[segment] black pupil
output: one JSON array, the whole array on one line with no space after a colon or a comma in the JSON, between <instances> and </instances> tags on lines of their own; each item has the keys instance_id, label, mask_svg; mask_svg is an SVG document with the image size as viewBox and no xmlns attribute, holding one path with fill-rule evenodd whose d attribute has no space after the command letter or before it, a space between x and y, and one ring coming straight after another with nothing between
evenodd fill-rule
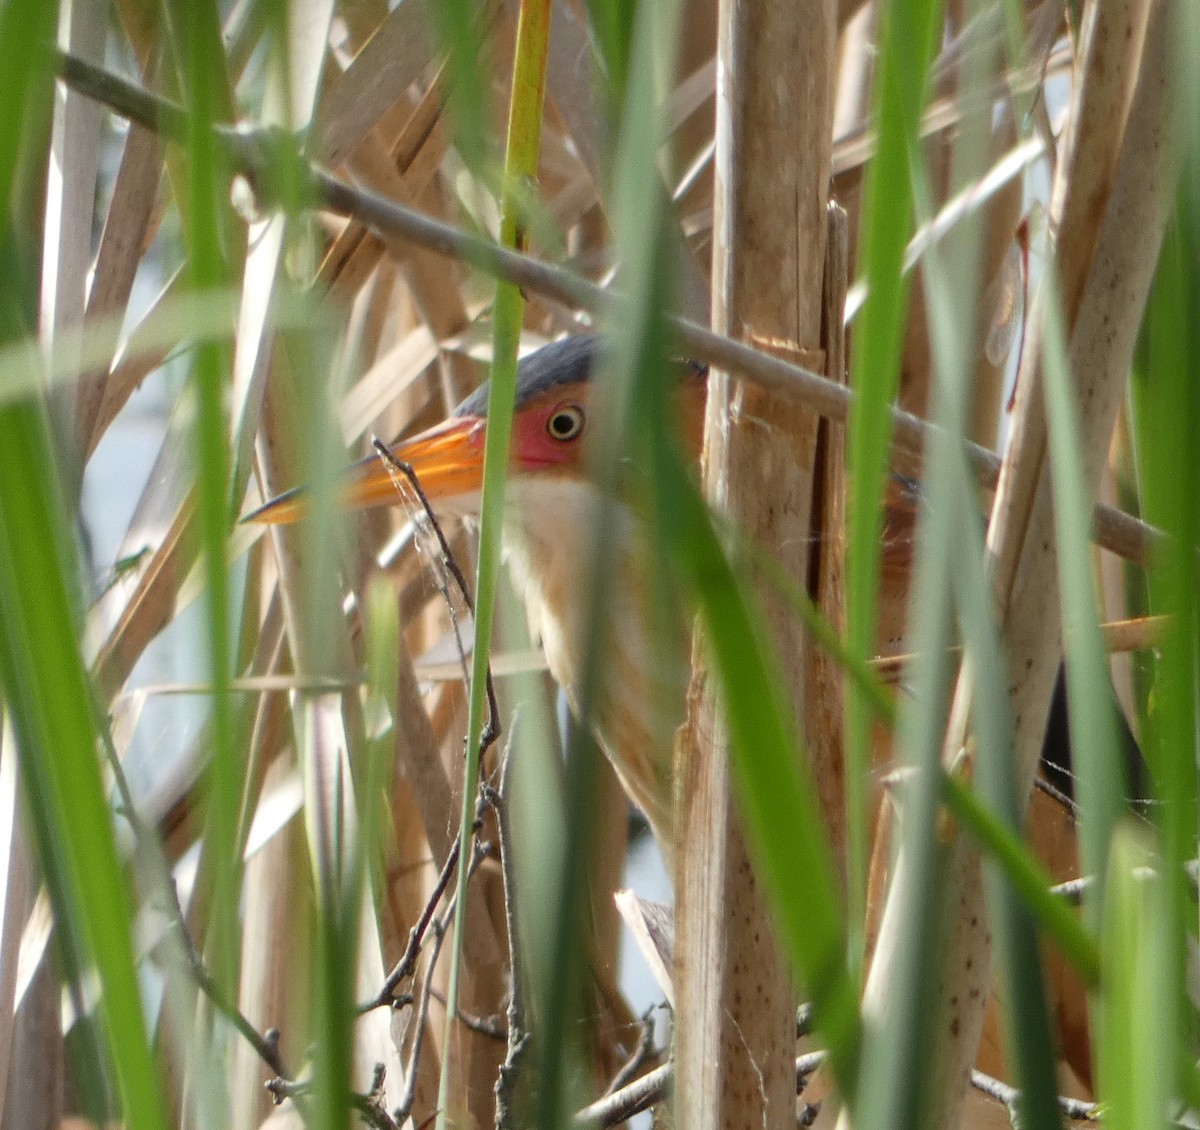
<instances>
[{"instance_id":1,"label":"black pupil","mask_svg":"<svg viewBox=\"0 0 1200 1130\"><path fill-rule=\"evenodd\" d=\"M576 418L569 412L560 412L553 417L551 423L552 430L557 437L564 438L573 435L577 426Z\"/></svg>"}]
</instances>

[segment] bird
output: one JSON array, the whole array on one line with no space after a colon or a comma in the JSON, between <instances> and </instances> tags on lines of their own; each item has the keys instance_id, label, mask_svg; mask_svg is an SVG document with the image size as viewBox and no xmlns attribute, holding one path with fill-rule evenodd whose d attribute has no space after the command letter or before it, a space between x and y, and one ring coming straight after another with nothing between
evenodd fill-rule
<instances>
[{"instance_id":1,"label":"bird","mask_svg":"<svg viewBox=\"0 0 1200 1130\"><path fill-rule=\"evenodd\" d=\"M670 737L681 718L687 677L685 624L680 619L677 646L660 646L647 629L650 562L640 550L639 519L628 502L616 498L604 511L584 452L595 409L594 381L602 346L598 335L584 334L561 339L524 356L518 367L504 546L513 577L526 602L531 628L539 638L552 676L578 717L589 627L580 588L588 574L587 556L595 544L594 523L605 521L611 553L612 598L604 634L606 664L591 726L630 800L644 816L665 855L672 845ZM395 458L411 466L437 517L475 517L479 514L489 387L486 383L464 400L443 423L389 448ZM341 502L350 509L399 503L392 467L376 455L351 466L341 486ZM706 369L679 360L677 389L681 438L686 448L699 452L705 407ZM302 487L269 501L245 520L266 523L292 523L307 513L306 492Z\"/></svg>"},{"instance_id":2,"label":"bird","mask_svg":"<svg viewBox=\"0 0 1200 1130\"><path fill-rule=\"evenodd\" d=\"M594 524L601 519L601 498L584 451L595 408L602 344L598 335L584 334L563 338L526 355L518 365L507 499L505 549L553 677L578 715L588 636L586 602L579 593L594 541ZM668 860L672 854L671 734L683 717L687 677L686 624L679 618L677 647L660 646L651 630L649 562L638 510L621 497L603 511L613 577L605 635L607 678L589 721L631 802L642 812ZM395 458L411 466L438 518L479 515L489 389L486 383L465 399L444 422L389 448ZM890 611L880 625L877 648L881 654L900 652L920 493L920 485L895 473L889 479L882 519L881 609ZM679 359L674 364L679 437L686 453L699 460L707 389L706 367ZM349 467L341 486L341 503L350 509L397 504L400 500L391 467L376 455ZM307 492L300 487L269 501L245 520L266 523L292 523L307 513ZM1055 752L1043 756L1051 765L1070 766L1065 732L1058 726ZM1065 708L1065 684L1060 677L1056 689L1056 711Z\"/></svg>"}]
</instances>

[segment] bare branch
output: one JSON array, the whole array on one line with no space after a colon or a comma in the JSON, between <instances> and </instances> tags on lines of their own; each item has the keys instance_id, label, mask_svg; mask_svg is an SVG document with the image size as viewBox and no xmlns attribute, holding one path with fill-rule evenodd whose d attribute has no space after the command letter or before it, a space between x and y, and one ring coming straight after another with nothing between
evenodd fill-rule
<instances>
[{"instance_id":1,"label":"bare branch","mask_svg":"<svg viewBox=\"0 0 1200 1130\"><path fill-rule=\"evenodd\" d=\"M383 1006L396 1007L399 1002L394 993L400 983L414 972L424 939L433 920L437 907L446 891L457 864L462 842L457 836L439 874L438 878L417 922L410 931L408 941L404 952L388 975L375 998L360 1005L358 1009L359 1015Z\"/></svg>"},{"instance_id":2,"label":"bare branch","mask_svg":"<svg viewBox=\"0 0 1200 1130\"><path fill-rule=\"evenodd\" d=\"M501 762L497 790L485 786L483 795L491 805L496 816L503 883L505 919L509 945L510 987L507 1014L507 1047L505 1059L500 1066L495 1085L496 1104L495 1123L497 1130L515 1130L518 1125L513 1107L513 1096L521 1061L531 1039L525 1028L521 955L515 908L515 876L512 854L512 841L507 809L509 773L513 754L511 734Z\"/></svg>"}]
</instances>

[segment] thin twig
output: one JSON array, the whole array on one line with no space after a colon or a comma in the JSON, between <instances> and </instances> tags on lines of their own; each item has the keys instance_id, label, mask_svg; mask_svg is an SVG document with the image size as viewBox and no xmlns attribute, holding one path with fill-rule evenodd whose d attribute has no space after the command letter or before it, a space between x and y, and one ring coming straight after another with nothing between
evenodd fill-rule
<instances>
[{"instance_id":1,"label":"thin twig","mask_svg":"<svg viewBox=\"0 0 1200 1130\"><path fill-rule=\"evenodd\" d=\"M278 130L244 130L219 127L214 132L229 165L247 179L263 207L271 206L275 183L305 184L313 201L339 214L350 216L374 230L404 238L434 252L466 262L528 290L602 317L620 309L622 297L566 270L503 247L347 183L303 161L296 139ZM695 359L739 375L780 396L799 401L829 419L845 421L854 395L843 385L675 315L666 319L681 343ZM55 73L76 91L105 105L118 114L178 142L185 143L189 118L180 106L90 63L48 46ZM1146 566L1163 537L1161 531L1123 511L1101 503L1093 512L1094 540L1123 557ZM909 452L920 452L935 426L894 406L891 411L896 446ZM1001 458L989 449L967 442L964 449L981 483L990 488L997 483ZM281 178L279 169L288 167L296 179Z\"/></svg>"},{"instance_id":2,"label":"thin twig","mask_svg":"<svg viewBox=\"0 0 1200 1130\"><path fill-rule=\"evenodd\" d=\"M371 1088L365 1096L352 1094L352 1105L375 1130L398 1130L397 1123L393 1121L386 1111L384 1086L386 1078L386 1068L382 1063L376 1063Z\"/></svg>"},{"instance_id":3,"label":"thin twig","mask_svg":"<svg viewBox=\"0 0 1200 1130\"><path fill-rule=\"evenodd\" d=\"M413 973L425 936L434 917L437 908L448 887L456 865L461 847L461 839L456 836L433 889L423 908L417 923L410 931L405 950L385 980L378 994L358 1007L359 1015L383 1006L396 1007L395 990L402 981Z\"/></svg>"},{"instance_id":4,"label":"thin twig","mask_svg":"<svg viewBox=\"0 0 1200 1130\"><path fill-rule=\"evenodd\" d=\"M468 611L474 616L474 602L467 581L438 519L413 467L395 456L378 437L372 437L373 447L387 468L398 493L403 494L402 477L416 497L439 546L441 565L453 580ZM411 930L405 951L389 975L375 998L359 1006L360 1013L395 1003L393 995L398 984L413 972L425 934L437 908L448 887L460 854L462 838L457 835L430 896L415 927ZM488 707L488 721L481 738L481 755L500 734L498 706L490 664L486 676ZM447 585L439 584L449 612L460 655L465 665L465 651L455 606ZM477 806L474 830L480 826L483 799L482 794Z\"/></svg>"},{"instance_id":5,"label":"thin twig","mask_svg":"<svg viewBox=\"0 0 1200 1130\"><path fill-rule=\"evenodd\" d=\"M173 927L179 939L186 961L185 966L197 987L246 1040L261 1060L278 1078L291 1079L292 1075L282 1056L279 1031L273 1027L261 1034L240 1009L225 999L195 946L187 929L174 885L171 881L171 915Z\"/></svg>"},{"instance_id":6,"label":"thin twig","mask_svg":"<svg viewBox=\"0 0 1200 1130\"><path fill-rule=\"evenodd\" d=\"M373 1130L399 1130L399 1122L390 1116L382 1104L383 1065L377 1065L371 1091L366 1094L352 1092L349 1097L351 1106ZM270 1094L276 1107L289 1098L299 1107L312 1093L312 1082L277 1078L266 1081L265 1088Z\"/></svg>"},{"instance_id":7,"label":"thin twig","mask_svg":"<svg viewBox=\"0 0 1200 1130\"><path fill-rule=\"evenodd\" d=\"M425 938L434 919L438 906L449 887L461 850L461 839L456 836L433 889L423 908L416 925L411 928L404 952L389 973L376 996L356 1007L359 1015L381 1007L399 1008L414 1003L409 994L395 996L395 990L403 980L413 974ZM468 876L473 875L479 864L491 851L490 843L477 841L473 845L473 858ZM484 801L482 794L478 800L472 830L477 832L482 824ZM454 902L452 897L448 907L453 908Z\"/></svg>"},{"instance_id":8,"label":"thin twig","mask_svg":"<svg viewBox=\"0 0 1200 1130\"><path fill-rule=\"evenodd\" d=\"M445 937L446 928L439 919L433 926L433 937L424 982L418 997L417 1011L413 1020L414 1034L409 1059L405 1092L393 1115L397 1123L403 1124L410 1116L415 1098L416 1083L420 1058L426 1033L428 1013L432 994L432 982L439 954Z\"/></svg>"},{"instance_id":9,"label":"thin twig","mask_svg":"<svg viewBox=\"0 0 1200 1130\"><path fill-rule=\"evenodd\" d=\"M1034 787L1042 792L1062 808L1067 814L1072 824L1077 823L1079 812L1078 806L1074 800L1039 773L1034 782ZM1063 767L1049 762L1044 756L1044 760L1054 768L1064 772Z\"/></svg>"},{"instance_id":10,"label":"thin twig","mask_svg":"<svg viewBox=\"0 0 1200 1130\"><path fill-rule=\"evenodd\" d=\"M523 969L515 906L515 872L510 822L507 807L510 796L510 775L516 726L502 756L496 790L485 789L484 793L496 816L504 896L504 907L510 957L510 999L508 1009L509 1032L521 1033L525 1026L522 977Z\"/></svg>"},{"instance_id":11,"label":"thin twig","mask_svg":"<svg viewBox=\"0 0 1200 1130\"><path fill-rule=\"evenodd\" d=\"M288 1079L292 1077L282 1055L278 1030L272 1028L262 1034L237 1006L227 1000L209 971L190 934L174 880L159 843L140 816L122 764L114 746L107 726L101 725L99 729L102 744L120 801L120 810L133 834L135 856L148 864L152 880L183 960L182 967L195 986L242 1036L266 1066L279 1078Z\"/></svg>"},{"instance_id":12,"label":"thin twig","mask_svg":"<svg viewBox=\"0 0 1200 1130\"><path fill-rule=\"evenodd\" d=\"M506 1041L508 1029L503 1017L499 1013L483 1016L468 1012L460 1007L455 1012L456 1019L471 1031L488 1039L501 1042ZM446 1007L447 1001L445 995L434 988L431 998Z\"/></svg>"},{"instance_id":13,"label":"thin twig","mask_svg":"<svg viewBox=\"0 0 1200 1130\"><path fill-rule=\"evenodd\" d=\"M451 548L447 538L414 469L411 465L395 456L379 438L374 436L371 443L387 467L395 484L397 474L402 475L418 499L439 544L442 565L453 578L463 600L472 616L475 612L474 602L465 576ZM480 738L481 756L499 737L501 732L498 707L490 663L485 678L488 707L488 719ZM465 652L454 607L447 593L447 601L460 654L465 666Z\"/></svg>"},{"instance_id":14,"label":"thin twig","mask_svg":"<svg viewBox=\"0 0 1200 1130\"><path fill-rule=\"evenodd\" d=\"M501 758L497 788L483 787L482 794L491 806L496 817L502 876L505 920L509 946L510 988L507 1012L507 1046L505 1058L499 1067L494 1090L496 1098L495 1115L495 1130L517 1130L513 1099L520 1063L531 1039L525 1027L522 979L522 963L515 908L515 876L507 808L509 778L516 730L515 724Z\"/></svg>"},{"instance_id":15,"label":"thin twig","mask_svg":"<svg viewBox=\"0 0 1200 1130\"><path fill-rule=\"evenodd\" d=\"M652 1005L642 1014L639 1024L639 1035L637 1045L610 1082L605 1092L606 1097L621 1090L637 1076L650 1060L656 1058L658 1054L655 1045L655 1028L653 1016L657 1006Z\"/></svg>"},{"instance_id":16,"label":"thin twig","mask_svg":"<svg viewBox=\"0 0 1200 1130\"><path fill-rule=\"evenodd\" d=\"M978 1090L1005 1105L1009 1111L1010 1121L1014 1128L1018 1126L1018 1108L1020 1093L1017 1089L977 1070L971 1072L971 1083ZM1058 1095L1057 1102L1060 1110L1064 1116L1076 1121L1093 1121L1098 1117L1100 1109L1097 1104Z\"/></svg>"},{"instance_id":17,"label":"thin twig","mask_svg":"<svg viewBox=\"0 0 1200 1130\"><path fill-rule=\"evenodd\" d=\"M426 1034L428 1015L431 1002L434 998L433 979L441 949L454 915L456 899L452 893L444 913L431 924L433 939L428 955L425 975L420 991L416 995L416 1012L412 1022L414 1029L413 1043L410 1050L405 1091L400 1102L392 1116L398 1124L402 1124L410 1117L415 1097L416 1083L420 1059ZM490 845L476 840L474 844L472 859L468 869L468 879L473 875L490 850Z\"/></svg>"},{"instance_id":18,"label":"thin twig","mask_svg":"<svg viewBox=\"0 0 1200 1130\"><path fill-rule=\"evenodd\" d=\"M469 586L413 467L395 456L380 439L373 437L373 444L399 493L403 494L401 475L419 502L428 525L433 531L439 546L442 567L453 579L468 610L474 617L475 607ZM411 1112L419 1059L424 1039L427 1013L432 992L432 976L445 934L449 927L456 900L452 898L446 914L436 925L435 947L431 955L414 1022L417 1026L410 1057L406 1095L397 1113L398 1120L403 1123ZM489 662L484 675L488 715L479 740L480 776L487 751L498 738L501 730L492 670ZM447 584L440 580L439 584L448 609L465 679L466 675L466 654L456 608ZM472 831L477 832L481 823L484 803L489 803L489 788L481 778ZM486 847L476 838L473 842L473 857L461 889L465 892L465 886L486 853ZM449 860L444 875L447 884L453 867ZM454 1012L470 1027L472 1022L455 1008ZM466 829L456 837L456 845L460 845ZM460 850L452 853L456 858L461 854Z\"/></svg>"}]
</instances>

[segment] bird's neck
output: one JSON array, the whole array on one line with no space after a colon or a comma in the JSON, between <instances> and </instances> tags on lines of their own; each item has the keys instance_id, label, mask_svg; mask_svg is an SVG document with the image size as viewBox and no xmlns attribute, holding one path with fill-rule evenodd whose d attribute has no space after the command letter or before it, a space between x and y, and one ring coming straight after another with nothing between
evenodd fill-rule
<instances>
[{"instance_id":1,"label":"bird's neck","mask_svg":"<svg viewBox=\"0 0 1200 1130\"><path fill-rule=\"evenodd\" d=\"M669 850L671 820L670 763L672 734L681 718L687 667L682 618L650 616L655 579L640 521L623 501L604 497L587 482L565 477L530 483L510 483L509 529L506 543L515 578L524 591L533 629L540 637L552 674L577 712L582 700L588 650L597 631L603 655L593 728L628 792L647 817L661 845ZM590 584L602 584L603 611L596 626L589 623Z\"/></svg>"}]
</instances>

